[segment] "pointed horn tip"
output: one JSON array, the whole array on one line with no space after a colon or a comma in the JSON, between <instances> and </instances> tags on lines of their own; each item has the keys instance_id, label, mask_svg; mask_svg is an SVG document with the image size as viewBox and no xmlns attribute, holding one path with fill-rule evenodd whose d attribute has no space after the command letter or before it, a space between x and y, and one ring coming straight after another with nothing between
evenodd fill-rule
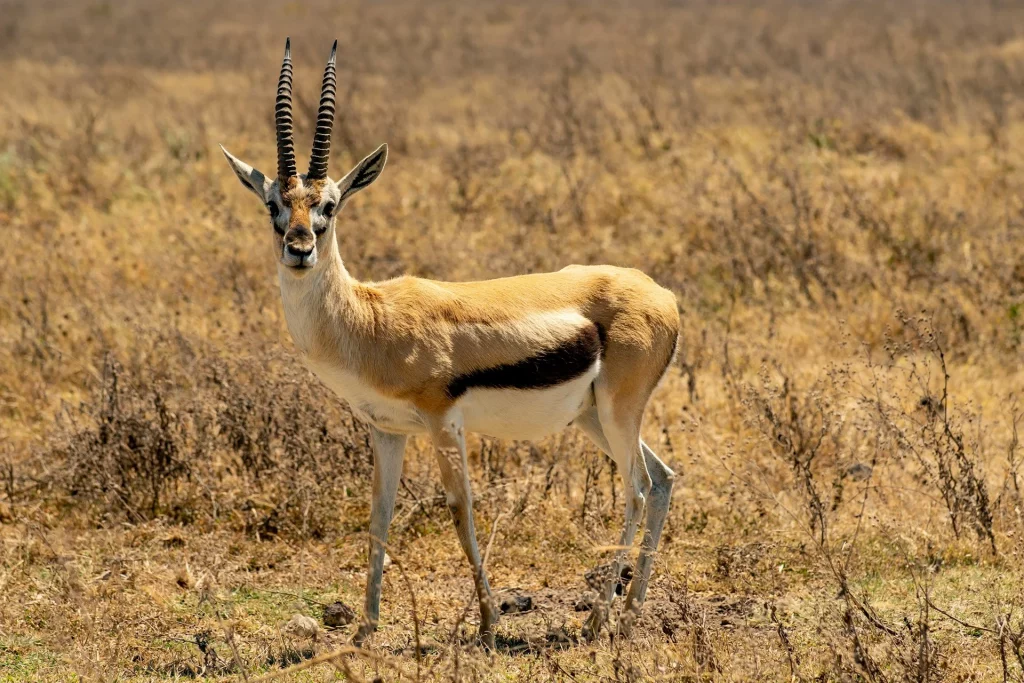
<instances>
[{"instance_id":1,"label":"pointed horn tip","mask_svg":"<svg viewBox=\"0 0 1024 683\"><path fill-rule=\"evenodd\" d=\"M336 57L338 44L338 40L335 39L332 47L332 51L330 56L329 63L333 63L336 61Z\"/></svg>"},{"instance_id":2,"label":"pointed horn tip","mask_svg":"<svg viewBox=\"0 0 1024 683\"><path fill-rule=\"evenodd\" d=\"M286 37L285 54L286 58L290 57L290 37Z\"/></svg>"}]
</instances>

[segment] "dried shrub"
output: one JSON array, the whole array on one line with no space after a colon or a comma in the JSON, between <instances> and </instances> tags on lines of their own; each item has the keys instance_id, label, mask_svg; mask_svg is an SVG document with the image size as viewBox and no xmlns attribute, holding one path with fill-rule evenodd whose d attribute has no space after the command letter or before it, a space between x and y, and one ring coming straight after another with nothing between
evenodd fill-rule
<instances>
[{"instance_id":1,"label":"dried shrub","mask_svg":"<svg viewBox=\"0 0 1024 683\"><path fill-rule=\"evenodd\" d=\"M73 500L88 503L99 515L122 515L135 522L162 516L181 523L212 521L233 511L242 514L245 529L260 538L278 535L321 536L336 525L337 501L365 484L372 468L368 432L317 383L314 377L292 369L267 373L270 359L229 363L209 361L198 369L191 395L178 395L172 382L133 377L122 364L108 356L94 398L62 413L59 441L43 457L51 465L49 486Z\"/></svg>"},{"instance_id":2,"label":"dried shrub","mask_svg":"<svg viewBox=\"0 0 1024 683\"><path fill-rule=\"evenodd\" d=\"M104 361L101 381L94 398L75 411L65 410L64 439L46 456L57 464L56 483L72 497L95 501L107 511L118 510L136 522L168 512L168 507L180 503L187 505L194 491L188 491L193 480L193 470L208 445L201 430L190 420L180 420L168 404L166 395L158 390L143 391L127 378L122 365L109 356Z\"/></svg>"},{"instance_id":3,"label":"dried shrub","mask_svg":"<svg viewBox=\"0 0 1024 683\"><path fill-rule=\"evenodd\" d=\"M967 529L973 530L977 537L988 544L993 554L997 552L993 510L984 471L983 435L969 435L966 430L971 423L979 423L978 418L968 410L954 404L950 389L950 375L942 342L928 317L911 318L901 315L905 339L887 343L888 359L905 383L894 391L885 391L880 383L875 386L876 395L864 397L864 401L877 416L879 428L889 437L896 452L920 467L915 476L921 483L937 489L947 509L953 532L958 537ZM916 404L908 405L908 390L917 392ZM897 359L907 358L907 365L897 365Z\"/></svg>"}]
</instances>

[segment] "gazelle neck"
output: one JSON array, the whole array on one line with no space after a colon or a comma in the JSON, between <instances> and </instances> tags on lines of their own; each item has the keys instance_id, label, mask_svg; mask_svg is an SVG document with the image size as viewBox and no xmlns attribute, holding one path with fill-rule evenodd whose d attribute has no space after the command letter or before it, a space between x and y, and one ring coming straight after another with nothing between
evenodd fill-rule
<instances>
[{"instance_id":1,"label":"gazelle neck","mask_svg":"<svg viewBox=\"0 0 1024 683\"><path fill-rule=\"evenodd\" d=\"M311 360L323 354L332 354L330 347L337 345L349 346L356 302L353 297L353 288L357 283L345 268L335 239L330 239L316 266L303 276L298 276L283 265L278 264L279 279L286 322L294 342L300 351Z\"/></svg>"}]
</instances>

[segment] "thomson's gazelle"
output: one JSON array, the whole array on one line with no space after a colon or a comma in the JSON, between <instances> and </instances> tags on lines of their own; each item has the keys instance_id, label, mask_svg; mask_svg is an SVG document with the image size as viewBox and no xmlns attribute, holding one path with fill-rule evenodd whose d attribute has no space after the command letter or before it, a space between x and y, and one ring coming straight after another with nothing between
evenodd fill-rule
<instances>
[{"instance_id":1,"label":"thomson's gazelle","mask_svg":"<svg viewBox=\"0 0 1024 683\"><path fill-rule=\"evenodd\" d=\"M375 283L361 283L347 272L338 247L336 216L350 197L372 183L384 169L388 147L382 145L337 182L326 177L336 93L335 46L325 71L310 166L305 176L297 173L292 132L292 65L287 42L275 104L279 173L272 179L224 151L236 175L269 209L284 311L290 332L308 367L371 426L375 451L365 621L354 638L359 644L372 632L378 619L384 549L401 474L407 434L427 433L436 447L440 472L459 540L474 570L484 642L493 646L492 627L497 618L474 531L465 442L466 431L513 439L536 439L575 424L615 461L625 483L625 523L613 570L584 628L584 637L594 638L607 618L615 583L646 506L646 526L639 560L618 629L626 633L645 596L653 560L669 504L674 473L639 438L642 418L649 397L672 360L680 327L676 297L639 271L608 266L570 266L560 271L477 282L449 283L406 277Z\"/></svg>"}]
</instances>

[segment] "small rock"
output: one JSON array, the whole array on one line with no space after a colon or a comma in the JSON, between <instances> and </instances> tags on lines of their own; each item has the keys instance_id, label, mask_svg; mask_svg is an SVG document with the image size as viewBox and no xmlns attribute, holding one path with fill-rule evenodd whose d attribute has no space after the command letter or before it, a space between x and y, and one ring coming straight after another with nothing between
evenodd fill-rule
<instances>
[{"instance_id":1,"label":"small rock","mask_svg":"<svg viewBox=\"0 0 1024 683\"><path fill-rule=\"evenodd\" d=\"M534 607L532 597L525 595L515 595L502 601L500 605L501 614L518 614L532 611Z\"/></svg>"},{"instance_id":2,"label":"small rock","mask_svg":"<svg viewBox=\"0 0 1024 683\"><path fill-rule=\"evenodd\" d=\"M326 606L323 612L323 622L326 627L335 628L349 624L354 620L355 615L353 610L341 602L337 601Z\"/></svg>"},{"instance_id":3,"label":"small rock","mask_svg":"<svg viewBox=\"0 0 1024 683\"><path fill-rule=\"evenodd\" d=\"M295 614L282 629L283 632L302 638L306 638L316 640L319 633L319 626L313 618L303 615Z\"/></svg>"},{"instance_id":4,"label":"small rock","mask_svg":"<svg viewBox=\"0 0 1024 683\"><path fill-rule=\"evenodd\" d=\"M873 472L873 468L869 465L862 463L857 463L847 469L847 475L856 482L864 481L870 478Z\"/></svg>"},{"instance_id":5,"label":"small rock","mask_svg":"<svg viewBox=\"0 0 1024 683\"><path fill-rule=\"evenodd\" d=\"M591 610L593 606L594 600L593 594L588 593L581 596L574 605L574 610L577 612L582 612Z\"/></svg>"},{"instance_id":6,"label":"small rock","mask_svg":"<svg viewBox=\"0 0 1024 683\"><path fill-rule=\"evenodd\" d=\"M390 557L390 555L385 552L383 563L383 569L386 570L391 566L393 561Z\"/></svg>"}]
</instances>

